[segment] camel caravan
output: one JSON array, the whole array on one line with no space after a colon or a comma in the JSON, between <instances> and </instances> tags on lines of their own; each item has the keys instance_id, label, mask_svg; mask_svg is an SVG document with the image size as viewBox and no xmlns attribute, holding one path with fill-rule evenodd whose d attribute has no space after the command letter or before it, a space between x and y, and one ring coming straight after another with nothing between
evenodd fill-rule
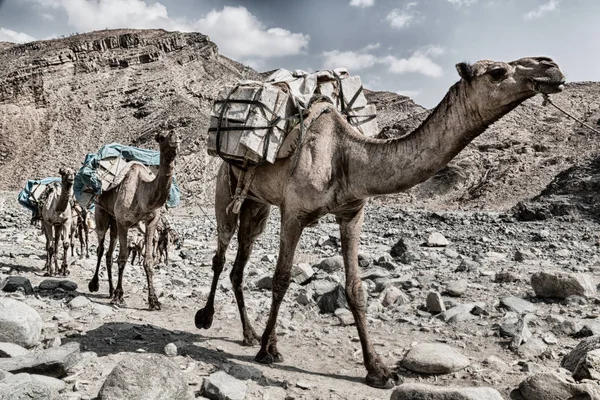
<instances>
[{"instance_id":1,"label":"camel caravan","mask_svg":"<svg viewBox=\"0 0 600 400\"><path fill-rule=\"evenodd\" d=\"M200 329L211 328L215 311L215 294L226 259L226 252L234 233L238 233L238 251L229 276L240 315L244 346L261 346L254 360L268 365L284 360L277 346L276 328L279 309L290 283L295 251L304 228L315 225L325 214L334 214L339 225L345 274L345 294L359 334L368 385L379 388L391 388L401 379L386 366L376 351L367 329L364 295L358 269L358 248L366 203L369 197L404 191L430 178L492 124L524 101L538 94L548 95L562 91L565 78L557 64L548 57L527 57L512 62L480 61L473 64L461 63L455 65L460 78L422 124L412 132L400 138L382 140L373 138L378 132L375 107L367 102L360 79L341 69L310 73L278 70L263 82L247 81L223 89L213 104L207 146L209 154L223 159L216 178L215 213L218 227L217 249L212 261L213 277L206 305L195 313L195 326ZM91 293L99 290L99 272L105 252L109 294L114 304L123 304L123 274L130 252L142 258L148 286L148 302L150 310L161 310L153 285L153 271L169 242L169 233L177 231L166 220L160 221L166 209L179 202L174 170L180 143L178 134L173 131L157 133L159 153L113 144L88 157L77 173L60 169L60 179L29 182L19 201L34 212L34 219L41 219L47 243L46 273L68 274L68 250L76 233L72 228L74 215L81 215L83 231L88 232L85 214L93 205L98 242L96 271L88 287ZM272 301L267 323L261 336L257 334L247 314L243 292L244 270L251 256L253 245L265 228L271 205L281 210L280 245L272 286ZM119 248L117 257L118 277L115 288L112 278L113 253L118 239ZM56 254L61 238L63 242L63 260L59 270ZM105 236L110 230L109 243L105 251ZM129 237L132 227L137 237ZM159 167L153 173L149 165ZM161 225L162 233L155 235Z\"/></svg>"}]
</instances>

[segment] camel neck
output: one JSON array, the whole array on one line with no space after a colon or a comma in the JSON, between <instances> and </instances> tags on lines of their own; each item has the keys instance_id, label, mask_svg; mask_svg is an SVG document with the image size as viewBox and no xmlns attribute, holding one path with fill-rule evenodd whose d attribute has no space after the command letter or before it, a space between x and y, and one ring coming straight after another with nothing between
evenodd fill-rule
<instances>
[{"instance_id":1,"label":"camel neck","mask_svg":"<svg viewBox=\"0 0 600 400\"><path fill-rule=\"evenodd\" d=\"M486 130L488 126L516 107L522 100L514 102L500 109L486 112L484 116L469 99L467 95L469 84L462 80L452 87L442 101L416 130L404 137L391 140L365 140L364 156L355 165L351 187L361 187L354 192L361 197L397 193L405 190L428 179L449 162L474 139Z\"/></svg>"},{"instance_id":2,"label":"camel neck","mask_svg":"<svg viewBox=\"0 0 600 400\"><path fill-rule=\"evenodd\" d=\"M63 179L61 182L61 190L59 198L57 203L56 212L60 214L64 212L67 208L72 194L72 189L73 183Z\"/></svg>"},{"instance_id":3,"label":"camel neck","mask_svg":"<svg viewBox=\"0 0 600 400\"><path fill-rule=\"evenodd\" d=\"M175 167L175 154L166 156L161 148L159 169L156 177L152 181L148 182L149 188L148 193L151 193L148 204L148 209L154 209L162 207L166 202L169 196L173 176Z\"/></svg>"}]
</instances>

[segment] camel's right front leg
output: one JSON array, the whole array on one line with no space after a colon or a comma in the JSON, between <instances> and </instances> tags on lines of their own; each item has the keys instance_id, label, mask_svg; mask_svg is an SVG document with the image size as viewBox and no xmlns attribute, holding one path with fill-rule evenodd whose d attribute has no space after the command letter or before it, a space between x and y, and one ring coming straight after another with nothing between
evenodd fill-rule
<instances>
[{"instance_id":1,"label":"camel's right front leg","mask_svg":"<svg viewBox=\"0 0 600 400\"><path fill-rule=\"evenodd\" d=\"M270 364L274 362L282 362L283 358L277 349L276 324L279 309L291 281L291 271L296 248L304 227L298 220L297 215L288 215L282 210L282 218L280 233L280 249L272 284L272 302L268 321L264 332L261 339L261 348L255 358L255 360L261 363Z\"/></svg>"},{"instance_id":2,"label":"camel's right front leg","mask_svg":"<svg viewBox=\"0 0 600 400\"><path fill-rule=\"evenodd\" d=\"M56 226L53 226L54 230L54 244L53 246L54 252L53 256L55 269L54 270L54 274L58 274L59 271L58 258L56 253L58 252L58 247L61 237L61 230L62 226L58 225L54 225ZM65 249L65 254L69 253Z\"/></svg>"},{"instance_id":3,"label":"camel's right front leg","mask_svg":"<svg viewBox=\"0 0 600 400\"><path fill-rule=\"evenodd\" d=\"M214 301L219 278L225 263L225 257L227 249L237 227L238 214L232 213L227 213L226 209L232 199L228 185L228 181L223 175L229 173L228 167L223 163L220 170L215 195L215 214L217 222L217 233L218 237L217 250L212 260L212 265L213 275L210 293L204 308L198 310L195 316L195 324L198 329L207 329L211 327L213 321L214 311Z\"/></svg>"},{"instance_id":4,"label":"camel's right front leg","mask_svg":"<svg viewBox=\"0 0 600 400\"><path fill-rule=\"evenodd\" d=\"M153 271L155 259L153 255L153 242L159 217L157 216L151 221L146 221L145 244L145 254L143 264L147 279L148 293L148 301L150 310L161 310L161 305L155 292L153 281ZM119 269L119 280L121 275L121 269ZM125 236L125 247L127 244Z\"/></svg>"},{"instance_id":5,"label":"camel's right front leg","mask_svg":"<svg viewBox=\"0 0 600 400\"><path fill-rule=\"evenodd\" d=\"M114 291L112 302L113 304L124 305L123 277L124 269L129 255L128 240L128 227L124 225L117 222L116 227L119 243L119 251L117 260L118 268L118 279L116 288Z\"/></svg>"},{"instance_id":6,"label":"camel's right front leg","mask_svg":"<svg viewBox=\"0 0 600 400\"><path fill-rule=\"evenodd\" d=\"M47 256L45 264L45 275L51 276L53 275L52 266L53 257L55 252L55 248L53 246L54 239L53 236L53 225L42 220L43 231L45 235L46 239L46 248Z\"/></svg>"}]
</instances>

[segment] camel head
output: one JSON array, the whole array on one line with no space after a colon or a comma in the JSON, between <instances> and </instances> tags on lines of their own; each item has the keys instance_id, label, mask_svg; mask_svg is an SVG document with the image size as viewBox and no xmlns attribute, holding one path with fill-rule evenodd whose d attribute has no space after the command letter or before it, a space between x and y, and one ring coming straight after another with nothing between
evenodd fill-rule
<instances>
[{"instance_id":1,"label":"camel head","mask_svg":"<svg viewBox=\"0 0 600 400\"><path fill-rule=\"evenodd\" d=\"M177 155L181 141L177 132L173 131L167 132L160 132L156 135L155 139L159 144L160 152L170 158L173 158Z\"/></svg>"},{"instance_id":2,"label":"camel head","mask_svg":"<svg viewBox=\"0 0 600 400\"><path fill-rule=\"evenodd\" d=\"M74 174L73 170L66 168L60 168L59 171L60 177L61 175L61 180L64 182L72 185L74 181Z\"/></svg>"},{"instance_id":3,"label":"camel head","mask_svg":"<svg viewBox=\"0 0 600 400\"><path fill-rule=\"evenodd\" d=\"M484 115L488 112L494 112L498 110L507 108L511 109L523 101L539 93L546 94L556 93L562 91L565 78L559 67L550 57L527 57L511 62L499 62L488 60L479 61L473 64L463 63L456 64L456 69L468 88L469 98L476 103L480 113Z\"/></svg>"}]
</instances>

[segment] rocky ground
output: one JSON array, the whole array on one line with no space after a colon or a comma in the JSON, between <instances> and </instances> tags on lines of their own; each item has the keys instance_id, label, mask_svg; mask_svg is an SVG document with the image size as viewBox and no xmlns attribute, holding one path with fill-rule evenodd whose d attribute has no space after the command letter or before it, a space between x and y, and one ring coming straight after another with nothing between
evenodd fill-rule
<instances>
[{"instance_id":1,"label":"rocky ground","mask_svg":"<svg viewBox=\"0 0 600 400\"><path fill-rule=\"evenodd\" d=\"M268 367L252 361L259 348L241 346L241 325L227 273L236 254L234 242L218 289L215 321L209 330L196 330L192 317L206 300L212 274L210 266L216 242L214 219L210 208L178 208L171 219L184 239L182 250L171 249L171 262L156 271L156 284L163 307L161 311L147 311L145 278L142 267L128 265L125 274L126 307L111 307L105 278L98 293L91 293L86 289L95 265L95 250L91 259L72 259L67 282L51 281L43 276L44 240L39 230L28 225L29 213L17 205L15 192L0 193L0 283L0 325L12 314L29 328L10 338L0 330L0 342L12 341L23 347L0 343L0 370L30 373L10 376L0 381L0 395L22 387L37 388L42 397L7 397L14 398L105 399L132 398L132 393L146 393L145 398L278 399L394 399L599 399L597 352L586 352L600 347L600 300L595 289L600 276L599 225L591 220L556 218L543 221L519 222L511 215L492 212L439 212L411 211L376 200L368 205L361 243L361 276L368 295L367 312L369 328L378 353L406 382L397 391L373 389L365 385L361 349L352 318L344 308L339 238L334 220L327 217L304 233L296 255L296 274L282 307L278 322L279 348L286 361ZM270 281L277 255L278 212L274 211L266 231L258 241L246 272L245 287L249 315L257 331L264 329L270 303ZM435 390L423 383L447 392L446 397L423 397ZM491 387L477 391L453 390L448 387ZM582 340L586 348L568 356Z\"/></svg>"}]
</instances>

